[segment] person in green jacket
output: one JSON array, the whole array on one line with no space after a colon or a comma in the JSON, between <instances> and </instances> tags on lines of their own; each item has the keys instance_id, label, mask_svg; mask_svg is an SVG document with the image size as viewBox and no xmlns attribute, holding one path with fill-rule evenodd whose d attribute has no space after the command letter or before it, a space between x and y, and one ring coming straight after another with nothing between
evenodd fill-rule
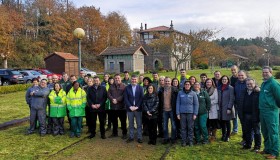
<instances>
[{"instance_id":1,"label":"person in green jacket","mask_svg":"<svg viewBox=\"0 0 280 160\"><path fill-rule=\"evenodd\" d=\"M50 103L50 116L52 119L54 125L53 126L53 135L55 136L59 134L62 135L64 134L64 118L66 115L66 92L64 91L59 83L55 83L54 86L54 88L49 95Z\"/></svg>"},{"instance_id":2,"label":"person in green jacket","mask_svg":"<svg viewBox=\"0 0 280 160\"><path fill-rule=\"evenodd\" d=\"M270 67L266 66L267 67L263 67L262 73L263 79L264 80L261 86L261 89L259 97L260 120L261 124L261 131L263 135L264 139L264 150L259 152L259 153L264 154L269 154L265 157L268 159L277 159L275 158L279 156L279 118L280 96L280 85L278 81L273 78L272 74L272 70Z\"/></svg>"},{"instance_id":3,"label":"person in green jacket","mask_svg":"<svg viewBox=\"0 0 280 160\"><path fill-rule=\"evenodd\" d=\"M198 143L207 144L208 142L208 136L207 123L208 113L211 107L211 101L209 96L207 92L203 89L202 90L199 82L195 82L194 85L194 91L197 94L199 103L199 108L197 117L194 123L195 133L195 138L197 145ZM203 140L201 140L201 137L203 137Z\"/></svg>"},{"instance_id":4,"label":"person in green jacket","mask_svg":"<svg viewBox=\"0 0 280 160\"><path fill-rule=\"evenodd\" d=\"M69 115L71 119L71 131L70 138L72 138L75 136L79 138L81 136L82 120L85 115L86 98L86 92L82 89L79 86L79 82L75 81L74 81L72 85L73 86L70 90L67 95L67 107L69 111Z\"/></svg>"}]
</instances>

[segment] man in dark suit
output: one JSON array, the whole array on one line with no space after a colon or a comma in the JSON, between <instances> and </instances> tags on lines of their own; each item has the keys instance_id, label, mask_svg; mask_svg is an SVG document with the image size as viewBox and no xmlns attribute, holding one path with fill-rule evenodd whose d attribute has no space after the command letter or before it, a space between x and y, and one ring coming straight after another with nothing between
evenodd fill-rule
<instances>
[{"instance_id":1,"label":"man in dark suit","mask_svg":"<svg viewBox=\"0 0 280 160\"><path fill-rule=\"evenodd\" d=\"M215 71L214 73L214 77L212 79L214 82L216 87L218 87L222 84L221 79L221 72L219 71Z\"/></svg>"},{"instance_id":2,"label":"man in dark suit","mask_svg":"<svg viewBox=\"0 0 280 160\"><path fill-rule=\"evenodd\" d=\"M134 118L136 119L137 127L138 143L142 143L142 110L143 92L143 88L137 83L138 77L135 75L134 74L131 78L131 84L128 85L125 90L124 95L124 99L126 107L128 117L129 121L129 138L127 139L127 143L132 142L134 139Z\"/></svg>"}]
</instances>

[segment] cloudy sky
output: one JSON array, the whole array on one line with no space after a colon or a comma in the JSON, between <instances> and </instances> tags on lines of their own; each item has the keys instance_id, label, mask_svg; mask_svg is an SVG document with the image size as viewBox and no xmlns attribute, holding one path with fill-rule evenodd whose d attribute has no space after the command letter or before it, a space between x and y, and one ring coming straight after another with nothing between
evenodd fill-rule
<instances>
[{"instance_id":1,"label":"cloudy sky","mask_svg":"<svg viewBox=\"0 0 280 160\"><path fill-rule=\"evenodd\" d=\"M100 7L101 12L106 15L109 11L118 11L126 17L131 28L139 28L141 23L147 23L148 28L164 25L169 27L171 19L173 20L174 28L183 32L187 32L190 30L197 30L205 28L222 30L217 37L234 37L241 38L239 37L247 38L265 35L265 26L268 17L270 17L276 33L280 28L280 0L199 0L82 0L73 0L74 4L78 7L86 5L87 7L92 5L99 9Z\"/></svg>"}]
</instances>

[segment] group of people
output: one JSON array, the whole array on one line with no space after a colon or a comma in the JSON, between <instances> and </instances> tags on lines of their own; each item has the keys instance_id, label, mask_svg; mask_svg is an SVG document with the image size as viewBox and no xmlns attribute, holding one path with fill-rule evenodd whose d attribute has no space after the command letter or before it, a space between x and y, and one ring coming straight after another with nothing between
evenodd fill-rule
<instances>
[{"instance_id":1,"label":"group of people","mask_svg":"<svg viewBox=\"0 0 280 160\"><path fill-rule=\"evenodd\" d=\"M272 75L272 69L269 67L263 67L262 74L264 81L261 87L258 87L254 79L248 78L245 71L239 70L237 66L231 66L232 76L221 75L221 71L215 71L214 78L208 78L206 74L200 74L200 81L194 76L187 75L185 69L181 69L179 77L173 78L161 76L156 72L152 73L152 79L148 77L133 75L130 77L128 72L124 72L124 78L122 79L120 74L115 74L113 78L108 74L104 74L102 83L98 76L90 77L81 72L80 78L76 80L76 76L71 75L69 79L67 74L63 72L63 77L59 82L57 76L49 77L48 81L44 79L39 82L38 79L33 79L33 86L28 89L26 93L26 101L30 108L30 127L27 134L32 134L35 130L37 119L39 122L39 130L41 137L48 133L53 135L64 134L64 117L67 115L71 130L70 137L81 137L82 123L84 115L86 118L86 123L88 127L89 138L95 137L97 116L99 120L101 138L105 140L105 126L107 121L108 130L112 128L112 134L110 138L119 136L118 131L118 120L121 123L122 139L126 139L127 144L134 141L134 131L137 130L137 143L143 143L143 135L149 135L149 144L155 145L158 137L163 138L162 144L175 143L179 138L183 147L187 145L192 146L195 144L206 144L217 139L216 134L218 129L222 129L222 135L221 140L228 143L230 136L236 134L238 131L237 117L239 117L242 131L242 141L243 149L250 149L254 139L254 147L252 151L266 155L268 159L276 158L279 154L279 117L280 97L280 89L279 82L274 79ZM261 131L264 138L264 150L260 152L261 144ZM169 119L171 123L171 134L169 137ZM48 121L46 125L46 117L48 114ZM233 123L233 129L231 129L231 120ZM127 128L127 118L128 120L128 131Z\"/></svg>"}]
</instances>

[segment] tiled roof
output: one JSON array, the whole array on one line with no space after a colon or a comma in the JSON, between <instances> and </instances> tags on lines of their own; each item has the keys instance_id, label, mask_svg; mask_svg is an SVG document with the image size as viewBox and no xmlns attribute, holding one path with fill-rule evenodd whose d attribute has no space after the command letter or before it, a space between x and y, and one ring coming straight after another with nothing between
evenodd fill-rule
<instances>
[{"instance_id":1,"label":"tiled roof","mask_svg":"<svg viewBox=\"0 0 280 160\"><path fill-rule=\"evenodd\" d=\"M163 26L157 26L159 27L157 27L150 28L142 31L146 32L159 31L172 31L169 27Z\"/></svg>"},{"instance_id":2,"label":"tiled roof","mask_svg":"<svg viewBox=\"0 0 280 160\"><path fill-rule=\"evenodd\" d=\"M70 53L58 52L54 52L54 53L46 57L45 60L54 55L57 55L62 58L66 60L79 60L77 59L79 58L74 55Z\"/></svg>"},{"instance_id":3,"label":"tiled roof","mask_svg":"<svg viewBox=\"0 0 280 160\"><path fill-rule=\"evenodd\" d=\"M101 56L112 55L132 55L137 51L140 49L143 53L144 55L148 55L147 51L141 46L131 46L127 47L107 47L104 51L100 53Z\"/></svg>"}]
</instances>

